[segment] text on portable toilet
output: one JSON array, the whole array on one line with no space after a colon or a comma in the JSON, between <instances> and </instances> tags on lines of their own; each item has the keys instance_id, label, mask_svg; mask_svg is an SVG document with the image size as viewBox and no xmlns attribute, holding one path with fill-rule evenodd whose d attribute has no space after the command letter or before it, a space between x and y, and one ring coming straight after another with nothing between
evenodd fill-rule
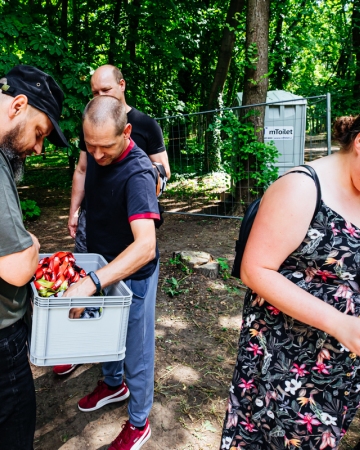
<instances>
[{"instance_id":1,"label":"text on portable toilet","mask_svg":"<svg viewBox=\"0 0 360 450\"><path fill-rule=\"evenodd\" d=\"M294 134L294 127L292 126L265 126L264 129L264 140L293 140Z\"/></svg>"}]
</instances>

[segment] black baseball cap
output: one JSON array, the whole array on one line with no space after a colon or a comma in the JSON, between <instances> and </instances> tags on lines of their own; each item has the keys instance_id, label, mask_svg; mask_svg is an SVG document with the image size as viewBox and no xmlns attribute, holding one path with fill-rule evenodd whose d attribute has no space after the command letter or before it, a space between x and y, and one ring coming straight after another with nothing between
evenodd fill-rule
<instances>
[{"instance_id":1,"label":"black baseball cap","mask_svg":"<svg viewBox=\"0 0 360 450\"><path fill-rule=\"evenodd\" d=\"M64 96L63 92L55 81L51 76L35 67L27 65L17 65L6 74L7 84L0 83L0 88L3 93L15 97L21 94L25 95L28 99L28 103L35 108L43 112L48 116L54 127L48 138L51 143L60 147L68 147L69 145L65 137L58 124L62 109L62 104Z\"/></svg>"}]
</instances>

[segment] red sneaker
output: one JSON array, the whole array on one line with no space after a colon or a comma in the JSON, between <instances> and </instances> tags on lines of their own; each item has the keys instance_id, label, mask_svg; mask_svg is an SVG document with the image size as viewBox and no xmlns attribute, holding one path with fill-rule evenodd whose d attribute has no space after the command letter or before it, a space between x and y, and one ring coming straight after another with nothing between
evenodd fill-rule
<instances>
[{"instance_id":1,"label":"red sneaker","mask_svg":"<svg viewBox=\"0 0 360 450\"><path fill-rule=\"evenodd\" d=\"M129 397L130 393L128 388L124 382L115 390L111 390L106 383L100 380L97 386L93 392L89 394L84 397L79 401L78 406L79 410L86 412L93 411L99 409L105 405L110 403L122 401Z\"/></svg>"},{"instance_id":2,"label":"red sneaker","mask_svg":"<svg viewBox=\"0 0 360 450\"><path fill-rule=\"evenodd\" d=\"M79 365L77 364L70 364L66 365L58 365L53 367L53 371L55 374L60 376L69 374L71 372Z\"/></svg>"},{"instance_id":3,"label":"red sneaker","mask_svg":"<svg viewBox=\"0 0 360 450\"><path fill-rule=\"evenodd\" d=\"M123 425L122 430L116 439L112 443L108 449L109 450L139 450L143 445L151 436L151 431L148 419L147 419L143 430L140 430L134 426L128 421Z\"/></svg>"}]
</instances>

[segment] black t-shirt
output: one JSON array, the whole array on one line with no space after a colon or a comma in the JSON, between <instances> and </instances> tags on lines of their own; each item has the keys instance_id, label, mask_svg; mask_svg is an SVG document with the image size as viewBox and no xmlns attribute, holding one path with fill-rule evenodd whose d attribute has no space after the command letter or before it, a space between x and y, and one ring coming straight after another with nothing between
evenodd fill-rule
<instances>
[{"instance_id":1,"label":"black t-shirt","mask_svg":"<svg viewBox=\"0 0 360 450\"><path fill-rule=\"evenodd\" d=\"M110 262L129 246L134 240L130 225L132 221L139 219L160 219L157 199L154 187L155 183L155 178L151 162L143 151L132 142L117 162L106 166L100 166L88 152L87 157L87 170L85 184L87 243L87 249L89 253L97 253L103 255L106 260ZM137 272L131 275L130 279L145 279L152 275L155 270L159 255L156 248L156 257Z\"/></svg>"},{"instance_id":2,"label":"black t-shirt","mask_svg":"<svg viewBox=\"0 0 360 450\"><path fill-rule=\"evenodd\" d=\"M128 121L132 126L131 137L139 148L143 150L148 156L160 153L166 151L161 128L155 120L147 115L132 107L132 108L127 114ZM83 130L81 129L79 146L81 150L86 151L86 146L84 140Z\"/></svg>"}]
</instances>

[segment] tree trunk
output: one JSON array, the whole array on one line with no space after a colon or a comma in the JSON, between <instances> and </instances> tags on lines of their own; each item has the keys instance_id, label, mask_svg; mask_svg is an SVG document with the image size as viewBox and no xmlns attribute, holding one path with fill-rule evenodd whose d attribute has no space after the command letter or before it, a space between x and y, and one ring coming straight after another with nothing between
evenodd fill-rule
<instances>
[{"instance_id":1,"label":"tree trunk","mask_svg":"<svg viewBox=\"0 0 360 450\"><path fill-rule=\"evenodd\" d=\"M76 164L76 158L74 156L70 155L68 157L69 169L68 173L71 180L73 177Z\"/></svg>"},{"instance_id":2,"label":"tree trunk","mask_svg":"<svg viewBox=\"0 0 360 450\"><path fill-rule=\"evenodd\" d=\"M126 50L129 52L131 64L136 64L136 46L138 39L138 29L140 18L141 0L133 0L131 4L131 10L128 6L129 33L127 39L126 46Z\"/></svg>"},{"instance_id":3,"label":"tree trunk","mask_svg":"<svg viewBox=\"0 0 360 450\"><path fill-rule=\"evenodd\" d=\"M45 8L48 21L49 29L51 31L54 33L56 33L55 25L56 25L54 18L55 16L54 11L55 9L51 2L51 0L46 0L46 4Z\"/></svg>"},{"instance_id":4,"label":"tree trunk","mask_svg":"<svg viewBox=\"0 0 360 450\"><path fill-rule=\"evenodd\" d=\"M207 106L209 110L216 107L216 103L219 93L222 93L228 72L231 60L236 37L235 30L239 21L236 17L236 14L240 14L244 9L245 5L245 0L231 0L230 3L227 15L217 63L214 80L210 92Z\"/></svg>"},{"instance_id":5,"label":"tree trunk","mask_svg":"<svg viewBox=\"0 0 360 450\"><path fill-rule=\"evenodd\" d=\"M277 50L275 49L279 46L282 39L282 30L283 26L284 18L283 14L278 14L277 17L275 36L272 43L270 51L270 54L272 54ZM278 89L282 90L283 88L283 71L284 69L282 63L279 61L274 69L275 74L274 75L275 86L277 90Z\"/></svg>"},{"instance_id":6,"label":"tree trunk","mask_svg":"<svg viewBox=\"0 0 360 450\"><path fill-rule=\"evenodd\" d=\"M64 40L67 41L68 35L68 27L67 23L68 15L68 0L62 0L61 17L61 35Z\"/></svg>"},{"instance_id":7,"label":"tree trunk","mask_svg":"<svg viewBox=\"0 0 360 450\"><path fill-rule=\"evenodd\" d=\"M247 62L244 77L244 81L243 106L265 102L268 88L268 51L269 29L269 10L270 0L247 0L247 15L246 38L246 46ZM264 114L261 114L256 121L259 126L263 126ZM260 109L264 112L264 108Z\"/></svg>"},{"instance_id":8,"label":"tree trunk","mask_svg":"<svg viewBox=\"0 0 360 450\"><path fill-rule=\"evenodd\" d=\"M72 48L72 54L73 54L77 55L79 51L80 46L79 39L79 27L80 23L79 16L78 4L77 0L72 0L72 11L73 15L72 28L72 41L73 39Z\"/></svg>"},{"instance_id":9,"label":"tree trunk","mask_svg":"<svg viewBox=\"0 0 360 450\"><path fill-rule=\"evenodd\" d=\"M345 46L347 45L344 42L344 46L341 51L340 54L336 68L336 77L340 78L344 80L346 79L346 77L348 70L349 57L348 50ZM355 74L355 85L356 83L359 87L359 79L356 81L359 75L358 74L358 70L360 70L360 66L359 69L356 69ZM360 47L357 51L354 49L357 54L360 50Z\"/></svg>"},{"instance_id":10,"label":"tree trunk","mask_svg":"<svg viewBox=\"0 0 360 450\"><path fill-rule=\"evenodd\" d=\"M89 9L86 9L85 13L84 14L84 35L87 35L89 32L89 16L91 13ZM84 44L83 42L84 55L89 55L90 43L89 39L85 39Z\"/></svg>"},{"instance_id":11,"label":"tree trunk","mask_svg":"<svg viewBox=\"0 0 360 450\"><path fill-rule=\"evenodd\" d=\"M124 74L125 79L131 80L131 95L128 94L127 99L132 106L136 107L137 99L140 95L139 71L137 63L136 48L139 40L138 31L141 13L140 9L141 9L142 0L124 0L125 7L128 19L128 31L126 43L126 52L128 56L124 62L122 68L125 73ZM147 76L151 76L150 72Z\"/></svg>"},{"instance_id":12,"label":"tree trunk","mask_svg":"<svg viewBox=\"0 0 360 450\"><path fill-rule=\"evenodd\" d=\"M354 99L360 99L360 0L354 0L353 6L352 23L352 31L353 51L356 56L356 63L355 78L353 90L353 95Z\"/></svg>"},{"instance_id":13,"label":"tree trunk","mask_svg":"<svg viewBox=\"0 0 360 450\"><path fill-rule=\"evenodd\" d=\"M283 28L284 22L284 17L289 16L288 12L291 7L294 8L289 2L277 2L274 6L273 14L277 20L274 39L270 47L270 55L277 55L278 62L274 66L275 73L273 77L274 84L275 89L283 89L285 84L289 81L291 73L291 68L294 61L294 55L289 55L289 50L284 43L284 32ZM304 10L307 0L303 0L298 4L296 4L296 10L291 23L287 17L287 23L288 27L286 33L287 36L291 36L296 33L296 29L300 23L301 20L304 20Z\"/></svg>"},{"instance_id":14,"label":"tree trunk","mask_svg":"<svg viewBox=\"0 0 360 450\"><path fill-rule=\"evenodd\" d=\"M266 102L268 86L268 54L269 30L270 0L247 0L246 46L246 59L247 57L244 79L243 106L262 103ZM236 200L247 204L253 200L251 193L255 181L251 176L252 167L256 164L256 155L251 155L248 159L243 162L244 168L248 174L248 178L239 182L236 187ZM265 110L265 106L250 109L255 112L247 120L253 123L255 133L259 141L263 142ZM242 116L250 111L246 108L241 110Z\"/></svg>"},{"instance_id":15,"label":"tree trunk","mask_svg":"<svg viewBox=\"0 0 360 450\"><path fill-rule=\"evenodd\" d=\"M122 0L118 0L115 2L114 9L112 27L110 31L110 38L108 56L108 63L112 65L115 65L115 55L118 53L116 47L116 37L118 33L118 29Z\"/></svg>"}]
</instances>

